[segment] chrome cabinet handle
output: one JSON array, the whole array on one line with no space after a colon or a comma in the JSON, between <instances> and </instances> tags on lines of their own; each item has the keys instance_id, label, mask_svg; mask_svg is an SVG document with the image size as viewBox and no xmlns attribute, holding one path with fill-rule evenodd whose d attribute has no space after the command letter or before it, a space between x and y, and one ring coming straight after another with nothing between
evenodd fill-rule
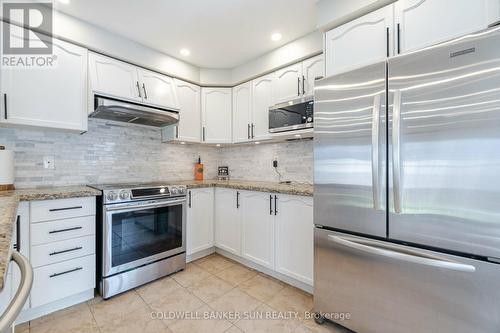
<instances>
[{"instance_id":1,"label":"chrome cabinet handle","mask_svg":"<svg viewBox=\"0 0 500 333\"><path fill-rule=\"evenodd\" d=\"M300 96L300 77L298 77L297 80L297 95Z\"/></svg>"},{"instance_id":2,"label":"chrome cabinet handle","mask_svg":"<svg viewBox=\"0 0 500 333\"><path fill-rule=\"evenodd\" d=\"M464 272L475 272L476 268L474 266L453 261L437 256L431 255L412 249L403 250L389 243L382 245L369 240L360 240L346 236L342 236L328 235L328 239L340 245L368 253L417 264L436 267L446 269Z\"/></svg>"},{"instance_id":3,"label":"chrome cabinet handle","mask_svg":"<svg viewBox=\"0 0 500 333\"><path fill-rule=\"evenodd\" d=\"M192 206L192 198L191 191L189 191L188 194L189 199L188 201L188 205L190 209Z\"/></svg>"},{"instance_id":4,"label":"chrome cabinet handle","mask_svg":"<svg viewBox=\"0 0 500 333\"><path fill-rule=\"evenodd\" d=\"M139 83L140 82L136 81L136 85L138 92L138 97L142 98L140 87Z\"/></svg>"},{"instance_id":5,"label":"chrome cabinet handle","mask_svg":"<svg viewBox=\"0 0 500 333\"><path fill-rule=\"evenodd\" d=\"M305 96L306 91L305 90L305 77L303 74L302 79L302 92Z\"/></svg>"},{"instance_id":6,"label":"chrome cabinet handle","mask_svg":"<svg viewBox=\"0 0 500 333\"><path fill-rule=\"evenodd\" d=\"M51 253L49 253L49 257L50 256L66 253L79 250L83 249L84 248L80 246L78 247L77 247L70 249L58 251L55 251Z\"/></svg>"},{"instance_id":7,"label":"chrome cabinet handle","mask_svg":"<svg viewBox=\"0 0 500 333\"><path fill-rule=\"evenodd\" d=\"M61 233L62 232L72 231L82 229L84 228L80 226L76 227L72 227L72 228L61 229L57 230L49 231L49 234Z\"/></svg>"},{"instance_id":8,"label":"chrome cabinet handle","mask_svg":"<svg viewBox=\"0 0 500 333\"><path fill-rule=\"evenodd\" d=\"M254 129L255 131L255 124L252 123L251 126L251 138L255 138Z\"/></svg>"},{"instance_id":9,"label":"chrome cabinet handle","mask_svg":"<svg viewBox=\"0 0 500 333\"><path fill-rule=\"evenodd\" d=\"M393 181L394 209L396 213L402 213L401 204L401 176L400 153L400 140L401 104L401 91L397 90L394 93L392 125L392 153L393 175Z\"/></svg>"},{"instance_id":10,"label":"chrome cabinet handle","mask_svg":"<svg viewBox=\"0 0 500 333\"><path fill-rule=\"evenodd\" d=\"M50 212L62 211L69 210L81 209L84 207L80 206L73 206L71 207L59 208L49 209Z\"/></svg>"},{"instance_id":11,"label":"chrome cabinet handle","mask_svg":"<svg viewBox=\"0 0 500 333\"><path fill-rule=\"evenodd\" d=\"M55 273L49 276L51 278L52 278L63 275L74 272L81 270L83 270L83 267L79 267L66 271L58 273Z\"/></svg>"},{"instance_id":12,"label":"chrome cabinet handle","mask_svg":"<svg viewBox=\"0 0 500 333\"><path fill-rule=\"evenodd\" d=\"M277 197L278 196L274 195L274 215L277 215L278 212L277 207Z\"/></svg>"},{"instance_id":13,"label":"chrome cabinet handle","mask_svg":"<svg viewBox=\"0 0 500 333\"><path fill-rule=\"evenodd\" d=\"M389 57L390 55L390 30L388 26L386 29L386 56Z\"/></svg>"},{"instance_id":14,"label":"chrome cabinet handle","mask_svg":"<svg viewBox=\"0 0 500 333\"><path fill-rule=\"evenodd\" d=\"M144 98L147 99L148 99L146 88L144 83L142 83L142 85L144 93Z\"/></svg>"},{"instance_id":15,"label":"chrome cabinet handle","mask_svg":"<svg viewBox=\"0 0 500 333\"><path fill-rule=\"evenodd\" d=\"M238 191L235 193L237 194L236 199L236 208L239 208L240 206L239 200L240 194L240 192Z\"/></svg>"},{"instance_id":16,"label":"chrome cabinet handle","mask_svg":"<svg viewBox=\"0 0 500 333\"><path fill-rule=\"evenodd\" d=\"M400 41L401 43L401 32L400 25L398 22L397 27L397 53L400 54L401 52Z\"/></svg>"},{"instance_id":17,"label":"chrome cabinet handle","mask_svg":"<svg viewBox=\"0 0 500 333\"><path fill-rule=\"evenodd\" d=\"M373 206L375 210L379 210L380 206L380 185L379 162L379 139L380 117L381 98L380 94L376 96L375 95L374 99L372 119L372 182L373 202Z\"/></svg>"},{"instance_id":18,"label":"chrome cabinet handle","mask_svg":"<svg viewBox=\"0 0 500 333\"><path fill-rule=\"evenodd\" d=\"M270 211L270 215L273 215L272 202L272 195L270 195L269 198Z\"/></svg>"},{"instance_id":19,"label":"chrome cabinet handle","mask_svg":"<svg viewBox=\"0 0 500 333\"><path fill-rule=\"evenodd\" d=\"M250 124L247 124L247 138L250 139L250 126L251 128Z\"/></svg>"},{"instance_id":20,"label":"chrome cabinet handle","mask_svg":"<svg viewBox=\"0 0 500 333\"><path fill-rule=\"evenodd\" d=\"M6 121L8 119L8 115L7 100L7 94L5 93L3 94L4 100L4 117Z\"/></svg>"},{"instance_id":21,"label":"chrome cabinet handle","mask_svg":"<svg viewBox=\"0 0 500 333\"><path fill-rule=\"evenodd\" d=\"M202 141L206 141L205 128L204 126L202 129Z\"/></svg>"},{"instance_id":22,"label":"chrome cabinet handle","mask_svg":"<svg viewBox=\"0 0 500 333\"><path fill-rule=\"evenodd\" d=\"M180 126L176 125L176 138L179 138L179 127Z\"/></svg>"}]
</instances>

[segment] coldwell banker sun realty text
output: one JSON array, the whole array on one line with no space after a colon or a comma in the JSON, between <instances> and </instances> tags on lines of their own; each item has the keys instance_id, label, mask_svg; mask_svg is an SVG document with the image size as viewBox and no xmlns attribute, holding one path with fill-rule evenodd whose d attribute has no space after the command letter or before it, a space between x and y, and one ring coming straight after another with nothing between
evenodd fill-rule
<instances>
[{"instance_id":1,"label":"coldwell banker sun realty text","mask_svg":"<svg viewBox=\"0 0 500 333\"><path fill-rule=\"evenodd\" d=\"M53 29L53 7L52 2L44 2L8 1L0 0L1 6L1 14L2 58L1 64L3 67L24 68L41 68L54 67L56 64L57 57L53 52L52 35Z\"/></svg>"}]
</instances>

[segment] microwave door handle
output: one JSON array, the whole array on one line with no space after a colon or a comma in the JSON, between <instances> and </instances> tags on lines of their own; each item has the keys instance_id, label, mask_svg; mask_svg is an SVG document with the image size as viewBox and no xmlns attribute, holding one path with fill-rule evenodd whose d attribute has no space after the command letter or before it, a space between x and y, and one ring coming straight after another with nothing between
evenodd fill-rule
<instances>
[{"instance_id":1,"label":"microwave door handle","mask_svg":"<svg viewBox=\"0 0 500 333\"><path fill-rule=\"evenodd\" d=\"M400 148L401 141L400 137L401 135L400 131L401 127L401 91L397 89L394 93L392 123L392 148L393 180L393 184L394 206L395 213L402 213L401 204L401 163Z\"/></svg>"},{"instance_id":2,"label":"microwave door handle","mask_svg":"<svg viewBox=\"0 0 500 333\"><path fill-rule=\"evenodd\" d=\"M381 99L381 95L379 94L374 97L373 111L372 116L372 181L373 203L373 207L376 211L380 209L380 177L379 168L380 164L379 157L379 148L380 126L380 117Z\"/></svg>"}]
</instances>

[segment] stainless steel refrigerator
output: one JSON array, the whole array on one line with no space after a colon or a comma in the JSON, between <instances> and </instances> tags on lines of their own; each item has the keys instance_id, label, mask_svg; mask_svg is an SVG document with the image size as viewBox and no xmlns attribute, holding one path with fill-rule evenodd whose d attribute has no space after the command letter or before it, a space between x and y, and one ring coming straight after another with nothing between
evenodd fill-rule
<instances>
[{"instance_id":1,"label":"stainless steel refrigerator","mask_svg":"<svg viewBox=\"0 0 500 333\"><path fill-rule=\"evenodd\" d=\"M359 333L378 332L388 333L421 332L500 332L500 28L480 32L422 50L318 81L315 90L315 183L314 206L315 234L315 269L314 292L315 311L336 322Z\"/></svg>"}]
</instances>

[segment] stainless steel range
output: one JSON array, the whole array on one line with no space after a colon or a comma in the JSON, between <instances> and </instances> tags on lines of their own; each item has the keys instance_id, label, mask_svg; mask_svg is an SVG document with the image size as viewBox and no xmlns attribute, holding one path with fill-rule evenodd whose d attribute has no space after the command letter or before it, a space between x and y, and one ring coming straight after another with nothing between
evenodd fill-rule
<instances>
[{"instance_id":1,"label":"stainless steel range","mask_svg":"<svg viewBox=\"0 0 500 333\"><path fill-rule=\"evenodd\" d=\"M104 299L172 273L184 269L186 264L186 224L185 220L186 210L186 196L187 190L185 186L179 186L156 184L141 185L137 184L126 184L124 185L103 185L94 187L103 191L101 210L99 216L102 223L98 228L98 247L101 254L97 266L97 275L99 291Z\"/></svg>"}]
</instances>

